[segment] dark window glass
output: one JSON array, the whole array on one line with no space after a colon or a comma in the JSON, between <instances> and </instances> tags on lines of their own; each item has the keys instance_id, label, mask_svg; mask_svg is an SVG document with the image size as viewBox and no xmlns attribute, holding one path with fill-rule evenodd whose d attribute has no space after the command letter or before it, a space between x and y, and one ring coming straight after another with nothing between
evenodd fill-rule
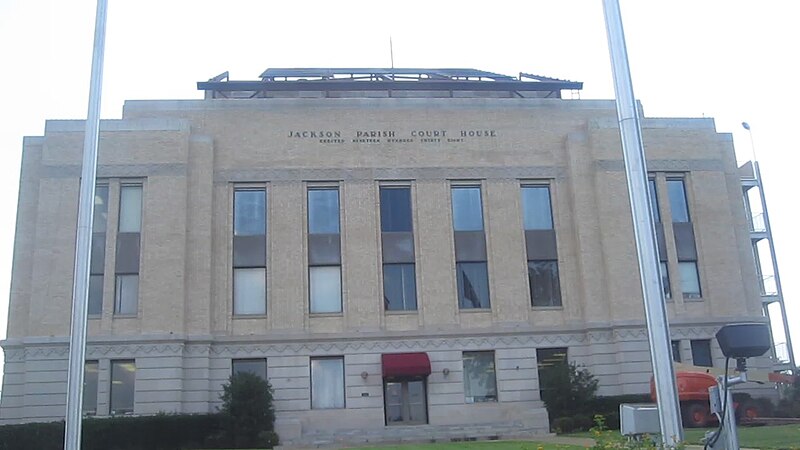
<instances>
[{"instance_id":1,"label":"dark window glass","mask_svg":"<svg viewBox=\"0 0 800 450\"><path fill-rule=\"evenodd\" d=\"M659 207L658 200L657 196L656 183L655 179L648 179L648 186L650 202L650 205L653 216L655 222L661 222L660 212Z\"/></svg>"},{"instance_id":2,"label":"dark window glass","mask_svg":"<svg viewBox=\"0 0 800 450\"><path fill-rule=\"evenodd\" d=\"M548 186L523 186L522 191L522 200L524 219L524 230L545 230L553 228L553 224L550 197L550 190Z\"/></svg>"},{"instance_id":3,"label":"dark window glass","mask_svg":"<svg viewBox=\"0 0 800 450\"><path fill-rule=\"evenodd\" d=\"M681 362L680 341L678 340L673 340L672 342L671 340L672 351L673 361L676 362L680 363Z\"/></svg>"},{"instance_id":4,"label":"dark window glass","mask_svg":"<svg viewBox=\"0 0 800 450\"><path fill-rule=\"evenodd\" d=\"M244 372L248 372L256 375L265 380L267 380L267 360L262 358L263 359L236 359L232 360L232 374L236 374Z\"/></svg>"},{"instance_id":5,"label":"dark window glass","mask_svg":"<svg viewBox=\"0 0 800 450\"><path fill-rule=\"evenodd\" d=\"M661 278L662 286L665 298L670 300L671 296L671 290L669 274L668 267L666 262L660 261L659 264L659 270Z\"/></svg>"},{"instance_id":6,"label":"dark window glass","mask_svg":"<svg viewBox=\"0 0 800 450\"><path fill-rule=\"evenodd\" d=\"M534 306L561 306L560 284L557 261L528 261L529 284L532 304Z\"/></svg>"},{"instance_id":7,"label":"dark window glass","mask_svg":"<svg viewBox=\"0 0 800 450\"><path fill-rule=\"evenodd\" d=\"M562 373L566 372L565 367L568 362L567 358L568 350L565 346L556 348L540 348L536 350L537 365L537 369L539 381L540 397L543 399L548 397L547 391L552 391Z\"/></svg>"},{"instance_id":8,"label":"dark window glass","mask_svg":"<svg viewBox=\"0 0 800 450\"><path fill-rule=\"evenodd\" d=\"M693 363L696 366L713 367L710 344L710 340L691 340L691 347Z\"/></svg>"},{"instance_id":9,"label":"dark window glass","mask_svg":"<svg viewBox=\"0 0 800 450\"><path fill-rule=\"evenodd\" d=\"M461 186L451 188L452 201L453 225L455 231L479 231L483 230L483 223L481 197L481 192L480 187L473 187Z\"/></svg>"},{"instance_id":10,"label":"dark window glass","mask_svg":"<svg viewBox=\"0 0 800 450\"><path fill-rule=\"evenodd\" d=\"M497 402L497 392L495 368L494 351L478 351L474 352L463 352L464 383L465 399L466 403L491 402Z\"/></svg>"},{"instance_id":11,"label":"dark window glass","mask_svg":"<svg viewBox=\"0 0 800 450\"><path fill-rule=\"evenodd\" d=\"M329 188L327 189L310 189L308 192L308 232L311 234L339 234L339 191L335 188Z\"/></svg>"},{"instance_id":12,"label":"dark window glass","mask_svg":"<svg viewBox=\"0 0 800 450\"><path fill-rule=\"evenodd\" d=\"M417 310L416 294L415 269L415 264L386 264L383 266L384 300L386 310Z\"/></svg>"},{"instance_id":13,"label":"dark window glass","mask_svg":"<svg viewBox=\"0 0 800 450\"><path fill-rule=\"evenodd\" d=\"M136 370L135 360L124 360L122 361L111 361L111 368L110 410L111 415L130 413L134 411L135 378Z\"/></svg>"},{"instance_id":14,"label":"dark window glass","mask_svg":"<svg viewBox=\"0 0 800 450\"><path fill-rule=\"evenodd\" d=\"M459 303L459 307L463 309L480 308L490 308L487 262L472 262L470 263L456 263Z\"/></svg>"},{"instance_id":15,"label":"dark window glass","mask_svg":"<svg viewBox=\"0 0 800 450\"><path fill-rule=\"evenodd\" d=\"M114 314L125 315L134 315L138 314L139 274L120 274L116 276L115 305Z\"/></svg>"},{"instance_id":16,"label":"dark window glass","mask_svg":"<svg viewBox=\"0 0 800 450\"><path fill-rule=\"evenodd\" d=\"M98 315L102 313L102 308L103 286L104 276L101 274L98 275L92 274L89 278L88 307L88 314L93 315Z\"/></svg>"},{"instance_id":17,"label":"dark window glass","mask_svg":"<svg viewBox=\"0 0 800 450\"><path fill-rule=\"evenodd\" d=\"M689 222L690 220L685 190L684 179L668 179L667 183L672 219L673 222Z\"/></svg>"},{"instance_id":18,"label":"dark window glass","mask_svg":"<svg viewBox=\"0 0 800 450\"><path fill-rule=\"evenodd\" d=\"M412 232L411 198L410 187L380 187L380 196L381 231L386 232Z\"/></svg>"},{"instance_id":19,"label":"dark window glass","mask_svg":"<svg viewBox=\"0 0 800 450\"><path fill-rule=\"evenodd\" d=\"M84 367L84 381L82 409L84 415L95 415L97 411L98 377L99 365L98 361L86 361Z\"/></svg>"},{"instance_id":20,"label":"dark window glass","mask_svg":"<svg viewBox=\"0 0 800 450\"><path fill-rule=\"evenodd\" d=\"M108 203L108 185L98 185L95 190L94 212L93 218L92 235L91 269L89 282L88 305L88 314L93 315L101 314L102 310L103 281L104 271L106 233L107 229Z\"/></svg>"},{"instance_id":21,"label":"dark window glass","mask_svg":"<svg viewBox=\"0 0 800 450\"><path fill-rule=\"evenodd\" d=\"M234 193L234 235L238 236L261 235L266 234L266 192L263 190L236 190Z\"/></svg>"}]
</instances>

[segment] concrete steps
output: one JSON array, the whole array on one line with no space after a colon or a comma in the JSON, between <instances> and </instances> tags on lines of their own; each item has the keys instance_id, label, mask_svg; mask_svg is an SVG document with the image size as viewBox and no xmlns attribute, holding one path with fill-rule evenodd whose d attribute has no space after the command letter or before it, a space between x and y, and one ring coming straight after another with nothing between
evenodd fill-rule
<instances>
[{"instance_id":1,"label":"concrete steps","mask_svg":"<svg viewBox=\"0 0 800 450\"><path fill-rule=\"evenodd\" d=\"M301 438L285 443L279 447L283 449L332 448L378 444L391 444L425 442L453 442L482 440L523 439L550 436L549 429L534 429L526 428L521 422L508 422L506 423L466 425L427 425L405 426L387 426L382 429L363 430L359 429L341 430L330 432L315 432L304 434Z\"/></svg>"}]
</instances>

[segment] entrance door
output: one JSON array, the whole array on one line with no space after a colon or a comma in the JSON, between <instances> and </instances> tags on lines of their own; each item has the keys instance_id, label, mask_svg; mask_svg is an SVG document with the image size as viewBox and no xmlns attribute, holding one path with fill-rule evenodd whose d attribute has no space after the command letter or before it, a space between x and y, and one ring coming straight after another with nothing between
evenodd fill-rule
<instances>
[{"instance_id":1,"label":"entrance door","mask_svg":"<svg viewBox=\"0 0 800 450\"><path fill-rule=\"evenodd\" d=\"M402 425L427 424L427 411L426 388L424 379L392 380L385 380L384 396L385 400L385 416L387 425Z\"/></svg>"}]
</instances>

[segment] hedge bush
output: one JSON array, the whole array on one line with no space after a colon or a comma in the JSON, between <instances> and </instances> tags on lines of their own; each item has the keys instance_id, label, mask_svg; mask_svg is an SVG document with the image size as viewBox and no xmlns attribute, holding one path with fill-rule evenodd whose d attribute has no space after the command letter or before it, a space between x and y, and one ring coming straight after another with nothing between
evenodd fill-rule
<instances>
[{"instance_id":1,"label":"hedge bush","mask_svg":"<svg viewBox=\"0 0 800 450\"><path fill-rule=\"evenodd\" d=\"M223 433L225 440L232 442L236 448L266 447L271 448L278 444L277 436L274 431L274 414L272 389L269 383L259 376L249 372L240 372L231 376L228 383L223 386L223 393L220 398L224 402L220 411L224 426Z\"/></svg>"},{"instance_id":2,"label":"hedge bush","mask_svg":"<svg viewBox=\"0 0 800 450\"><path fill-rule=\"evenodd\" d=\"M541 397L546 407L551 420L562 417L571 416L582 413L589 415L593 412L586 406L595 398L595 394L598 388L598 381L587 369L572 362L563 361L552 365L540 374Z\"/></svg>"},{"instance_id":3,"label":"hedge bush","mask_svg":"<svg viewBox=\"0 0 800 450\"><path fill-rule=\"evenodd\" d=\"M180 415L176 414L135 417L91 418L83 420L82 439L82 450L175 450L232 447L231 443L219 438L224 421L220 414L196 415ZM64 437L64 421L47 423L34 423L0 426L0 450L62 450Z\"/></svg>"}]
</instances>

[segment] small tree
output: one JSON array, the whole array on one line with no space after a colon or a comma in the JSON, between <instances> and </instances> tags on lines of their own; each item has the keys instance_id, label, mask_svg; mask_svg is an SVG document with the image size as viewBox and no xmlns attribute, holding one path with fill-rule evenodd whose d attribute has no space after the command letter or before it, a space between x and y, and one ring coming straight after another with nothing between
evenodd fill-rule
<instances>
[{"instance_id":1,"label":"small tree","mask_svg":"<svg viewBox=\"0 0 800 450\"><path fill-rule=\"evenodd\" d=\"M274 432L274 416L272 388L269 383L260 377L250 372L240 372L231 376L228 383L224 385L221 397L223 404L220 411L225 419L225 430L228 439L236 448L247 448L257 446L266 446L270 448L277 443L277 437Z\"/></svg>"},{"instance_id":2,"label":"small tree","mask_svg":"<svg viewBox=\"0 0 800 450\"><path fill-rule=\"evenodd\" d=\"M781 397L775 409L775 415L779 417L800 417L800 377L796 377L793 383L785 386L782 388Z\"/></svg>"},{"instance_id":3,"label":"small tree","mask_svg":"<svg viewBox=\"0 0 800 450\"><path fill-rule=\"evenodd\" d=\"M542 398L548 411L551 422L557 418L579 414L588 414L590 406L598 388L598 380L586 369L571 362L562 361L542 371L540 381Z\"/></svg>"}]
</instances>

